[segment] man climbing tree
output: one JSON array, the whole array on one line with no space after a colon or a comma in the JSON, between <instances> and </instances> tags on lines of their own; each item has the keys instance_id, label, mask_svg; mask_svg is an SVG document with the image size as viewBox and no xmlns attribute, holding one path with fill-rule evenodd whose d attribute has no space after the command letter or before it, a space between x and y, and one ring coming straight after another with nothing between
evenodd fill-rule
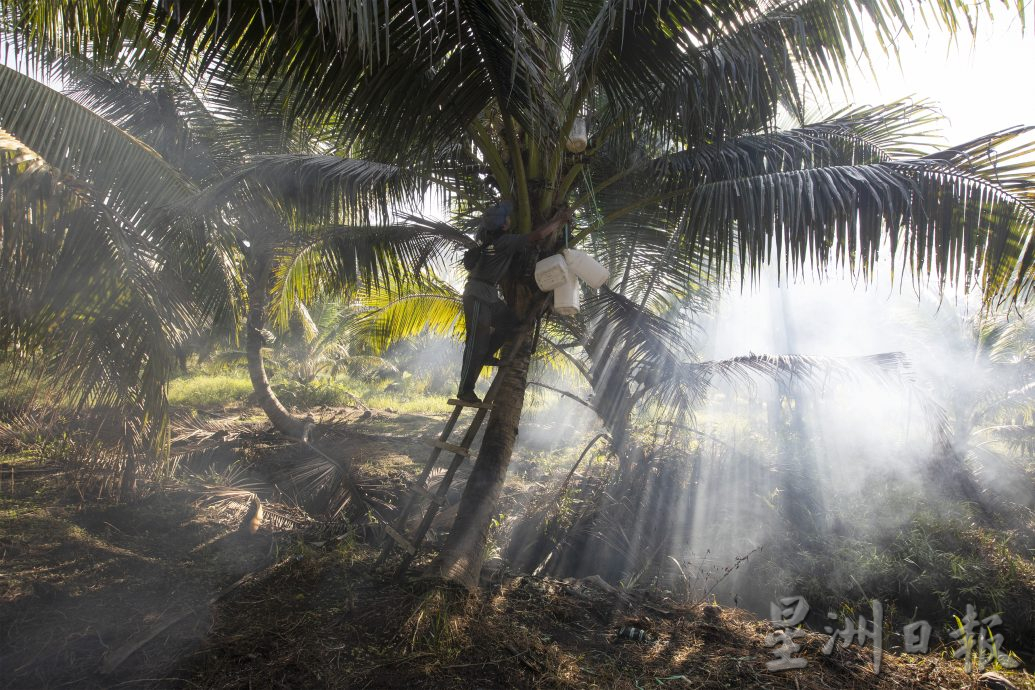
<instances>
[{"instance_id":1,"label":"man climbing tree","mask_svg":"<svg viewBox=\"0 0 1035 690\"><path fill-rule=\"evenodd\" d=\"M482 368L500 364L494 355L513 333L519 321L514 311L500 296L498 287L512 265L514 258L557 232L572 217L569 208L558 211L548 222L527 235L509 234L513 206L509 201L487 209L483 216L477 239L479 246L468 251L464 262L470 273L463 295L463 306L467 331L461 371L458 397L461 401L476 403L482 402L473 390Z\"/></svg>"}]
</instances>

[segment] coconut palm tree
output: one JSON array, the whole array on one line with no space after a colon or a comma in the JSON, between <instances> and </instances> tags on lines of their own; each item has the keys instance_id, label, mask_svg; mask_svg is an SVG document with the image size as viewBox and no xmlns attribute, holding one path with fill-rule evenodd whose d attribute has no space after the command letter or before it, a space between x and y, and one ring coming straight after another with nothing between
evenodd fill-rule
<instances>
[{"instance_id":1,"label":"coconut palm tree","mask_svg":"<svg viewBox=\"0 0 1035 690\"><path fill-rule=\"evenodd\" d=\"M783 132L774 127L779 113L801 114L803 89L842 76L870 32L886 47L917 20L957 29L985 10L950 0L914 4L896 0L817 0L708 2L676 0L535 1L497 0L273 0L257 3L121 0L85 11L74 1L3 0L1 20L10 34L40 55L83 52L97 60L188 67L215 85L246 75L263 84L263 96L278 114L334 134L335 146L310 156L252 158L231 181L256 195L281 200L300 223L335 210L384 226L395 205L418 201L429 187L440 189L456 214L469 214L500 198L515 201L515 232L526 233L566 204L579 210L570 239L614 266L618 290L641 309L656 309L654 287L660 281L675 290L695 268L713 278L752 275L769 261L792 271L833 262L864 274L886 247L909 268L982 289L989 300L1026 291L1032 273L1032 150L1018 129L940 151L925 138L929 112L909 104L852 112ZM437 569L445 578L475 585L487 534L510 458L523 403L531 348L526 338L505 370L479 455ZM306 279L277 280L284 305L338 287L366 240L344 228L334 236L314 234L303 250ZM501 288L529 330L542 316L543 300L520 269ZM419 234L420 223L393 224L390 240ZM457 238L431 238L427 246L456 247Z\"/></svg>"},{"instance_id":2,"label":"coconut palm tree","mask_svg":"<svg viewBox=\"0 0 1035 690\"><path fill-rule=\"evenodd\" d=\"M259 92L246 83L224 83L217 92L196 88L185 76L174 71L158 69L136 76L121 66L102 70L88 60L64 57L54 71L61 76L66 94L76 102L63 105L81 117L89 112L108 137L142 142L141 153L155 157L153 164L181 177L186 193L160 207L169 220L191 218L203 226L219 228L224 256L215 269L224 271L224 289L196 294L204 334L196 326L189 334L217 341L236 343L243 319L248 369L258 403L279 432L301 438L308 420L288 411L271 388L263 352L268 344L271 290L276 269L287 260L292 268L285 277L288 281L304 280L308 256L296 253L307 241L336 242L338 263L332 270L339 284L352 286L362 277L398 273L400 265L392 262L405 255L411 269L422 261L425 238L409 231L393 243L391 258L378 253L379 238L392 235L391 227L373 229L341 224L344 218L332 210L319 223L294 221L278 201L253 193L239 172L242 159L261 155L268 166L263 174L276 174L268 162L276 159L289 166L293 155L310 155L322 143L314 133L285 124L280 117L262 114L251 94ZM0 120L16 131L33 131L33 111L26 107L38 93L57 104L62 99L44 86L5 68L5 77L22 85L4 104ZM292 313L308 316L300 301L275 309L275 325L285 329ZM63 130L75 134L77 123L55 107L52 117ZM94 166L119 168L120 159L98 155ZM139 177L137 192L146 197L148 177ZM351 244L358 247L351 263L341 262ZM368 271L364 262L387 259L375 272ZM186 345L186 332L174 348L181 353ZM407 281L423 273L419 270L407 270ZM145 261L147 257L133 255L130 260Z\"/></svg>"},{"instance_id":3,"label":"coconut palm tree","mask_svg":"<svg viewBox=\"0 0 1035 690\"><path fill-rule=\"evenodd\" d=\"M205 320L203 305L227 291L222 267L225 246L210 226L171 215L169 209L195 195L196 187L148 146L87 109L38 82L7 67L0 67L0 244L0 352L19 361L18 375L45 378L76 406L95 405L125 419L127 459L142 451L158 459L168 445L168 419L165 385L176 366L179 351ZM136 463L126 460L123 487L132 487Z\"/></svg>"}]
</instances>

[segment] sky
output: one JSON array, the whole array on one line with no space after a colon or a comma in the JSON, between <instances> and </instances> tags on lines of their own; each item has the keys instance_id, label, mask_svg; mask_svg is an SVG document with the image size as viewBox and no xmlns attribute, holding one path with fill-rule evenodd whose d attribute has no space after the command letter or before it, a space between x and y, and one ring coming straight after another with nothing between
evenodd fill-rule
<instances>
[{"instance_id":1,"label":"sky","mask_svg":"<svg viewBox=\"0 0 1035 690\"><path fill-rule=\"evenodd\" d=\"M913 39L903 35L898 42L899 60L874 54L874 70L859 68L850 80L853 93L847 97L836 88L831 100L841 104L877 105L905 97L913 97L932 100L947 118L945 133L951 143L959 143L995 131L1022 124L1035 124L1035 4L1028 3L1028 25L1022 28L1019 20L1000 11L993 20L979 23L976 37L961 36L954 40L944 31L931 31L923 28L915 29Z\"/></svg>"}]
</instances>

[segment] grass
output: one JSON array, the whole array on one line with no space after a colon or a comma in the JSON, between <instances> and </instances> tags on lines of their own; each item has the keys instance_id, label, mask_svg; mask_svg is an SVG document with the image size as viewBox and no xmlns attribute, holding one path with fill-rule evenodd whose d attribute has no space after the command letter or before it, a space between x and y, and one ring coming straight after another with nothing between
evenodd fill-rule
<instances>
[{"instance_id":1,"label":"grass","mask_svg":"<svg viewBox=\"0 0 1035 690\"><path fill-rule=\"evenodd\" d=\"M806 548L790 540L767 549L765 580L779 590L804 595L816 611L869 611L868 599L879 599L886 605L885 622L897 618L896 626L913 619L929 621L935 628L935 637L946 643L954 614L964 610L967 604L974 604L983 616L1002 613L1003 627L995 631L1005 633L1007 648L1029 649L1027 641L1035 627L1035 564L1010 548L1010 534L975 526L966 521L920 509L894 533L887 532L875 534L860 529L856 534L829 535L822 544Z\"/></svg>"},{"instance_id":2,"label":"grass","mask_svg":"<svg viewBox=\"0 0 1035 690\"><path fill-rule=\"evenodd\" d=\"M40 455L38 447L24 447L15 451L4 453L0 453L0 464L7 468L27 466L30 467L34 464L38 464L40 460Z\"/></svg>"},{"instance_id":3,"label":"grass","mask_svg":"<svg viewBox=\"0 0 1035 690\"><path fill-rule=\"evenodd\" d=\"M308 384L301 384L276 375L272 376L272 386L281 402L300 411L315 407L354 407L358 404L402 414L437 415L450 412L445 400L453 396L452 391L435 388L430 378L405 374L399 379L355 377L341 374L333 378L323 376ZM247 370L243 368L217 368L193 365L189 373L169 381L168 400L171 407L192 410L249 406L253 391ZM61 402L59 393L54 386L44 384L38 387L29 379L13 377L12 364L0 365L0 377L7 382L0 387L0 399L16 410L35 396L36 402L53 408ZM531 414L547 405L543 395L530 397L526 408Z\"/></svg>"},{"instance_id":4,"label":"grass","mask_svg":"<svg viewBox=\"0 0 1035 690\"><path fill-rule=\"evenodd\" d=\"M170 404L174 406L195 408L228 406L245 402L252 392L252 387L246 371L235 371L230 373L218 374L196 373L173 380L170 384L168 396Z\"/></svg>"},{"instance_id":5,"label":"grass","mask_svg":"<svg viewBox=\"0 0 1035 690\"><path fill-rule=\"evenodd\" d=\"M380 409L393 410L398 413L427 415L432 414L443 414L451 410L446 403L447 396L437 395L426 395L409 398L388 392L371 395L365 398L364 402L371 407Z\"/></svg>"},{"instance_id":6,"label":"grass","mask_svg":"<svg viewBox=\"0 0 1035 690\"><path fill-rule=\"evenodd\" d=\"M37 379L34 375L26 374L31 371L29 363L9 360L0 363L0 412L5 414L20 411L30 407L37 409L45 409L59 411L74 407L74 400L67 394L67 390L61 385L48 378Z\"/></svg>"},{"instance_id":7,"label":"grass","mask_svg":"<svg viewBox=\"0 0 1035 690\"><path fill-rule=\"evenodd\" d=\"M359 402L370 407L408 414L441 414L449 411L444 401L449 395L428 391L428 381L418 377L406 377L399 381L384 379L370 380L345 376L332 378L321 377L307 385L277 377L272 380L274 391L285 405L302 410L314 407L354 407ZM171 381L169 389L169 403L175 407L197 409L247 404L253 390L247 372L241 369L216 373L197 371Z\"/></svg>"}]
</instances>

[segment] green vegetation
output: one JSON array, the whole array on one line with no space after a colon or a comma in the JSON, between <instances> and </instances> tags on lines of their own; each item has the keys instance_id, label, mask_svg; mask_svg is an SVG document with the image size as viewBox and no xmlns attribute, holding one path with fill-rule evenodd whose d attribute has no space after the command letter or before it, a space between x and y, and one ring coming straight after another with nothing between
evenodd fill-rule
<instances>
[{"instance_id":1,"label":"green vegetation","mask_svg":"<svg viewBox=\"0 0 1035 690\"><path fill-rule=\"evenodd\" d=\"M287 405L301 410L319 407L348 407L360 404L379 409L390 409L401 413L423 414L430 413L439 414L445 411L445 394L428 392L428 380L406 376L397 381L360 379L344 376L322 377L305 384L274 377L272 384L281 400ZM173 407L191 410L238 407L247 403L252 392L251 383L245 370L231 370L221 373L209 373L201 371L176 378L170 382L169 401Z\"/></svg>"},{"instance_id":2,"label":"green vegetation","mask_svg":"<svg viewBox=\"0 0 1035 690\"><path fill-rule=\"evenodd\" d=\"M199 373L173 379L170 383L168 397L171 405L195 409L214 407L225 407L239 405L246 401L252 390L250 381L246 371L236 371L229 373L215 374Z\"/></svg>"}]
</instances>

